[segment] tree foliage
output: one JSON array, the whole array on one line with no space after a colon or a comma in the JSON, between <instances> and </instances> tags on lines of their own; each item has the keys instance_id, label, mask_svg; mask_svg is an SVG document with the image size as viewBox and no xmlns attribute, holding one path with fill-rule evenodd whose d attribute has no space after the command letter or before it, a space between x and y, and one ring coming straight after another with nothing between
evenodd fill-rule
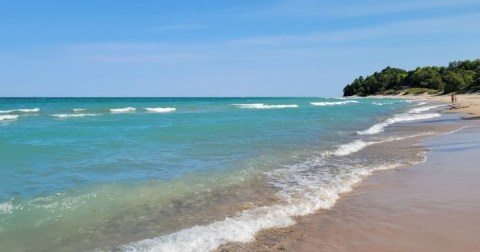
<instances>
[{"instance_id":1,"label":"tree foliage","mask_svg":"<svg viewBox=\"0 0 480 252\"><path fill-rule=\"evenodd\" d=\"M357 95L364 96L383 93L389 90L397 91L407 88L425 88L437 90L446 93L463 90L480 90L480 59L469 61L471 60L449 62L448 67L439 67L435 66L419 67L414 70L408 71L401 69L388 67L367 77L360 76L351 83L346 86L343 90L345 96Z\"/></svg>"}]
</instances>

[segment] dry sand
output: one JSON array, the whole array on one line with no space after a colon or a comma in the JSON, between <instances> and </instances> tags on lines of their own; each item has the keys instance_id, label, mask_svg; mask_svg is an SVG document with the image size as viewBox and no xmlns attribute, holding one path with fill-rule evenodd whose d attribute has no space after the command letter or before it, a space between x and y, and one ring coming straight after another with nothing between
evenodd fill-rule
<instances>
[{"instance_id":1,"label":"dry sand","mask_svg":"<svg viewBox=\"0 0 480 252\"><path fill-rule=\"evenodd\" d=\"M300 219L298 225L304 236L295 242L287 250L296 251L471 251L480 251L480 165L480 140L480 128L472 128L449 135L436 137L427 144L433 149L428 155L428 161L406 169L402 169L395 172L388 171L376 174L362 183L351 193L344 196L333 209L324 213Z\"/></svg>"},{"instance_id":2,"label":"dry sand","mask_svg":"<svg viewBox=\"0 0 480 252\"><path fill-rule=\"evenodd\" d=\"M430 95L426 94L422 95L409 95L387 96L374 96L381 98L398 98L421 99L426 99L432 101L443 103L451 105L451 112L456 112L468 114L464 119L480 119L480 93L473 93L471 94L457 94L457 102L453 104L451 102L451 97L449 94L445 95Z\"/></svg>"},{"instance_id":3,"label":"dry sand","mask_svg":"<svg viewBox=\"0 0 480 252\"><path fill-rule=\"evenodd\" d=\"M459 122L470 127L444 136L439 134L425 143L432 151L428 153L426 162L393 171L378 172L355 187L353 191L344 195L331 210L320 210L317 214L296 219L298 224L289 228L265 230L257 234L255 242L247 244L231 244L221 247L216 251L337 251L341 252L354 251L427 251L480 251L480 120ZM465 113L464 119L480 119L480 94L463 94L457 96L455 107L466 107L459 109L452 109L447 111ZM389 98L425 99L450 105L450 95L439 96L422 95L418 96L385 96Z\"/></svg>"}]
</instances>

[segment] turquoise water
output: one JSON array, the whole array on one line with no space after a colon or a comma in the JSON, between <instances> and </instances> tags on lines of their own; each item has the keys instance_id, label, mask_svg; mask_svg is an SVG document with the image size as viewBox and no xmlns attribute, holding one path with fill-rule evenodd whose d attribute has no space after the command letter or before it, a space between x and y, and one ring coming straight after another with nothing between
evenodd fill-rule
<instances>
[{"instance_id":1,"label":"turquoise water","mask_svg":"<svg viewBox=\"0 0 480 252\"><path fill-rule=\"evenodd\" d=\"M308 97L304 98L0 98L0 245L0 249L21 250L86 250L98 248L102 250L117 248L128 250L143 245L121 246L132 242L185 230L196 225L203 225L222 220L230 214L219 215L213 210L207 210L213 205L231 204L243 200L259 207L271 189L273 194L285 190L278 182L285 178L277 171L321 159L330 150L336 156L347 155L366 142L383 135L391 124L404 121L428 119L435 117L424 104L392 99L349 99ZM262 189L260 193L249 191L251 186ZM240 207L232 210L233 215L244 208ZM407 112L413 106L421 110ZM277 183L272 182L270 178L277 178ZM117 236L111 234L120 229Z\"/></svg>"}]
</instances>

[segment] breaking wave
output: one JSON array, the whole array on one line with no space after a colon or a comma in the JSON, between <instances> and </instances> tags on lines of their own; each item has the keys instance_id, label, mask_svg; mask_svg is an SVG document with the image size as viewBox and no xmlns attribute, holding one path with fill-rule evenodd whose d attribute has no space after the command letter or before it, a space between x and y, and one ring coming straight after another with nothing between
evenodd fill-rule
<instances>
[{"instance_id":1,"label":"breaking wave","mask_svg":"<svg viewBox=\"0 0 480 252\"><path fill-rule=\"evenodd\" d=\"M159 113L165 113L172 112L176 111L176 108L170 107L161 108L163 107L157 107L159 108L146 108L144 109L148 112Z\"/></svg>"},{"instance_id":2,"label":"breaking wave","mask_svg":"<svg viewBox=\"0 0 480 252\"><path fill-rule=\"evenodd\" d=\"M437 108L444 107L447 105L433 105L431 106L426 106L414 108L408 111L408 113L412 113L416 114L428 111L429 110L431 110Z\"/></svg>"},{"instance_id":3,"label":"breaking wave","mask_svg":"<svg viewBox=\"0 0 480 252\"><path fill-rule=\"evenodd\" d=\"M342 105L352 103L359 103L359 101L353 100L345 100L347 101L330 102L310 102L311 105L316 106L327 106Z\"/></svg>"},{"instance_id":4,"label":"breaking wave","mask_svg":"<svg viewBox=\"0 0 480 252\"><path fill-rule=\"evenodd\" d=\"M296 223L293 217L311 214L320 209L328 209L334 206L335 202L340 198L340 194L351 191L353 185L359 182L374 171L397 168L400 164L388 164L372 167L349 167L352 169L341 174L329 174L322 173L312 174L308 171L312 166L312 162L291 166L276 170L267 174L272 180L272 184L282 189L277 194L285 203L242 211L239 215L232 217L203 226L196 226L171 234L134 242L121 246L119 250L126 251L210 251L223 244L230 242L248 242L253 240L256 233L262 229L287 227ZM306 172L310 176L301 176Z\"/></svg>"},{"instance_id":5,"label":"breaking wave","mask_svg":"<svg viewBox=\"0 0 480 252\"><path fill-rule=\"evenodd\" d=\"M18 115L0 115L0 121L4 121L15 120L18 118Z\"/></svg>"},{"instance_id":6,"label":"breaking wave","mask_svg":"<svg viewBox=\"0 0 480 252\"><path fill-rule=\"evenodd\" d=\"M3 114L16 112L27 113L36 113L40 111L40 109L38 108L34 108L30 109L21 109L5 110L0 110L0 113Z\"/></svg>"},{"instance_id":7,"label":"breaking wave","mask_svg":"<svg viewBox=\"0 0 480 252\"><path fill-rule=\"evenodd\" d=\"M126 107L124 108L116 108L110 109L110 112L113 113L127 113L136 111L136 108L130 107Z\"/></svg>"},{"instance_id":8,"label":"breaking wave","mask_svg":"<svg viewBox=\"0 0 480 252\"><path fill-rule=\"evenodd\" d=\"M427 114L398 114L393 117L388 119L383 122L376 124L372 126L366 130L362 131L357 131L357 134L364 135L370 135L379 133L383 131L384 131L385 127L398 122L403 122L429 119L442 116L438 113L431 113Z\"/></svg>"},{"instance_id":9,"label":"breaking wave","mask_svg":"<svg viewBox=\"0 0 480 252\"><path fill-rule=\"evenodd\" d=\"M55 114L51 115L54 117L61 118L66 118L83 117L91 117L99 115L97 114L90 113L90 114L81 113L78 113L74 114Z\"/></svg>"},{"instance_id":10,"label":"breaking wave","mask_svg":"<svg viewBox=\"0 0 480 252\"><path fill-rule=\"evenodd\" d=\"M251 104L232 104L232 105L242 109L273 109L292 108L296 108L299 106L296 104L276 105L271 105L260 103L255 103Z\"/></svg>"}]
</instances>

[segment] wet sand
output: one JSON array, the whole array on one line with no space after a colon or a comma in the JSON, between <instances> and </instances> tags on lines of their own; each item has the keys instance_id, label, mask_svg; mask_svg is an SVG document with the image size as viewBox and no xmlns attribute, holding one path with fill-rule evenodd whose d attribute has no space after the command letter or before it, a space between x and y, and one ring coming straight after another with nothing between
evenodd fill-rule
<instances>
[{"instance_id":1,"label":"wet sand","mask_svg":"<svg viewBox=\"0 0 480 252\"><path fill-rule=\"evenodd\" d=\"M356 187L354 191L342 197L333 209L299 219L295 229L290 232L297 235L295 241L281 248L290 251L480 251L480 240L477 236L480 232L480 146L480 129L478 125L452 134L435 136L424 144L433 150L427 154L428 160L409 168L404 168L393 171L380 172L368 178Z\"/></svg>"},{"instance_id":2,"label":"wet sand","mask_svg":"<svg viewBox=\"0 0 480 252\"><path fill-rule=\"evenodd\" d=\"M480 251L480 194L480 121L476 120L468 121L460 120L458 118L443 125L426 126L420 131L431 131L450 132L453 128L458 129L462 125L467 127L453 133L416 138L411 140L371 146L357 153L362 156L375 153L383 157L393 153L406 155L402 158L410 159L424 146L431 150L426 155L428 161L412 165L408 165L392 170L378 171L354 186L353 191L343 194L333 208L319 211L312 215L296 218L298 224L287 228L263 230L256 235L256 241L249 243L231 243L220 247L216 251L372 251ZM412 130L417 132L421 129L417 125Z\"/></svg>"},{"instance_id":3,"label":"wet sand","mask_svg":"<svg viewBox=\"0 0 480 252\"><path fill-rule=\"evenodd\" d=\"M432 150L427 155L427 161L412 166L408 165L397 169L377 172L356 185L352 191L343 195L332 209L322 210L313 215L296 218L298 224L287 228L264 230L258 233L254 242L248 243L232 243L219 247L217 251L375 251L480 251L480 194L480 120L457 120L446 123L443 127L453 126L458 127L464 125L469 127L454 133L430 136L418 144ZM463 119L480 119L480 95L476 94L458 95L458 104L469 107L464 109L443 110L445 112L461 112ZM450 104L450 96L435 96L423 95L402 97L410 99L425 99L438 103ZM405 147L399 146L377 146L384 149L404 153ZM410 147L417 146L418 142L410 143ZM419 130L418 126L414 130Z\"/></svg>"}]
</instances>

